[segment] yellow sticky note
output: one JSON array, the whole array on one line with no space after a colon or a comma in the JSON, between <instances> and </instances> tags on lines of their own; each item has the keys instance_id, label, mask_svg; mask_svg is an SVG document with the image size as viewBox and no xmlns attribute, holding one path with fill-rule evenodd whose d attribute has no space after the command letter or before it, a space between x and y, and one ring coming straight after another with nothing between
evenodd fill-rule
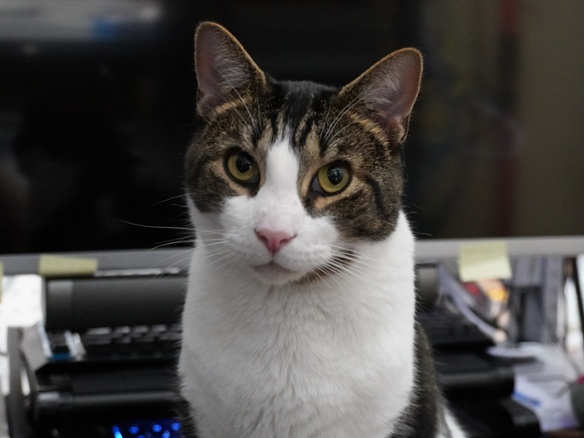
<instances>
[{"instance_id":1,"label":"yellow sticky note","mask_svg":"<svg viewBox=\"0 0 584 438\"><path fill-rule=\"evenodd\" d=\"M39 275L46 277L68 277L89 276L94 275L98 267L98 262L96 259L86 258L70 257L47 255L41 255L39 261Z\"/></svg>"},{"instance_id":2,"label":"yellow sticky note","mask_svg":"<svg viewBox=\"0 0 584 438\"><path fill-rule=\"evenodd\" d=\"M511 267L508 255L506 242L502 241L489 241L484 242L461 244L459 248L459 276L462 281L473 281L485 279L507 279L512 277Z\"/></svg>"}]
</instances>

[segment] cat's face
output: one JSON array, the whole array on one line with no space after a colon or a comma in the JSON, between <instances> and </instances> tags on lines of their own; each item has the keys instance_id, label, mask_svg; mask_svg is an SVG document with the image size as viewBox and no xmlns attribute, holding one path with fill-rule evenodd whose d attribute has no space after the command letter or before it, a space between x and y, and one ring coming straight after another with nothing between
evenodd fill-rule
<instances>
[{"instance_id":1,"label":"cat's face","mask_svg":"<svg viewBox=\"0 0 584 438\"><path fill-rule=\"evenodd\" d=\"M399 146L405 138L409 116L419 88L422 60L415 50L403 50L386 57L352 83L339 90L307 82L277 82L266 77L232 36L217 24L205 23L198 28L196 40L196 61L198 84L197 112L199 128L186 157L187 184L198 241L220 260L243 265L260 280L272 284L306 281L339 271L354 260L356 248L361 244L384 239L392 233L398 217L403 183Z\"/></svg>"}]
</instances>

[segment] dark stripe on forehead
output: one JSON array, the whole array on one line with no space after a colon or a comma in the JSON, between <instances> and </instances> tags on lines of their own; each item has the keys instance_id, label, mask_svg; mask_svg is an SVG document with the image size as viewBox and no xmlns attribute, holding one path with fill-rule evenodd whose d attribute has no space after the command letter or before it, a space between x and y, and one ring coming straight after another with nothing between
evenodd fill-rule
<instances>
[{"instance_id":1,"label":"dark stripe on forehead","mask_svg":"<svg viewBox=\"0 0 584 438\"><path fill-rule=\"evenodd\" d=\"M286 125L292 132L296 131L301 122L305 118L313 99L313 95L304 83L300 82L301 83L286 83L287 94L284 111Z\"/></svg>"},{"instance_id":2,"label":"dark stripe on forehead","mask_svg":"<svg viewBox=\"0 0 584 438\"><path fill-rule=\"evenodd\" d=\"M274 143L282 134L280 131L280 118L283 106L286 99L285 91L279 86L277 82L272 81L270 89L270 93L269 100L265 107L263 115L269 122L271 129L271 143Z\"/></svg>"},{"instance_id":3,"label":"dark stripe on forehead","mask_svg":"<svg viewBox=\"0 0 584 438\"><path fill-rule=\"evenodd\" d=\"M310 82L281 82L276 85L281 91L282 100L281 101L281 110L284 116L285 129L291 130L293 140L293 147L299 148L303 146L307 136L317 120L322 117L322 113L326 102L335 91L335 89Z\"/></svg>"},{"instance_id":4,"label":"dark stripe on forehead","mask_svg":"<svg viewBox=\"0 0 584 438\"><path fill-rule=\"evenodd\" d=\"M317 115L313 115L306 118L304 122L296 131L293 136L293 145L298 148L303 146L306 142L307 136L312 130L315 123L319 118Z\"/></svg>"},{"instance_id":5,"label":"dark stripe on forehead","mask_svg":"<svg viewBox=\"0 0 584 438\"><path fill-rule=\"evenodd\" d=\"M299 145L304 145L309 134L313 130L315 125L319 125L322 126L322 122L326 117L326 112L327 104L329 101L330 93L324 93L321 95L316 97L312 100L310 109L308 110L306 119L302 125L302 129L294 135Z\"/></svg>"},{"instance_id":6,"label":"dark stripe on forehead","mask_svg":"<svg viewBox=\"0 0 584 438\"><path fill-rule=\"evenodd\" d=\"M324 156L329 146L330 135L327 134L327 130L329 129L327 124L324 124L324 128L319 134L319 147L320 157Z\"/></svg>"},{"instance_id":7,"label":"dark stripe on forehead","mask_svg":"<svg viewBox=\"0 0 584 438\"><path fill-rule=\"evenodd\" d=\"M271 143L275 142L279 134L278 119L277 112L276 112L269 114L269 120L271 127L272 138L271 139Z\"/></svg>"}]
</instances>

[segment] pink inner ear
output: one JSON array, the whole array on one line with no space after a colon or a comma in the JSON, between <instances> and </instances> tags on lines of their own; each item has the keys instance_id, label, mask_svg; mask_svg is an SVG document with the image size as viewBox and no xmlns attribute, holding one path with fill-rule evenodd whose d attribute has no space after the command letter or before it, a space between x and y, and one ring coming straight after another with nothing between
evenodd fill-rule
<instances>
[{"instance_id":1,"label":"pink inner ear","mask_svg":"<svg viewBox=\"0 0 584 438\"><path fill-rule=\"evenodd\" d=\"M212 109L224 102L226 98L224 87L222 85L223 81L221 69L220 53L225 50L222 46L226 43L217 29L205 27L198 31L196 41L196 51L195 62L199 93L199 104L206 110Z\"/></svg>"},{"instance_id":2,"label":"pink inner ear","mask_svg":"<svg viewBox=\"0 0 584 438\"><path fill-rule=\"evenodd\" d=\"M231 99L234 90L238 95L244 89L252 86L252 82L262 80L263 74L254 63L234 37L225 29L218 25L204 22L197 30L195 45L195 64L199 91L197 109L204 114Z\"/></svg>"},{"instance_id":3,"label":"pink inner ear","mask_svg":"<svg viewBox=\"0 0 584 438\"><path fill-rule=\"evenodd\" d=\"M420 85L421 69L421 57L417 51L409 49L404 49L385 58L371 68L361 79L365 81L365 85L362 91L365 99L375 111L377 122L385 129L389 131L397 131L397 137L401 143L404 139L407 129L410 114L418 94Z\"/></svg>"}]
</instances>

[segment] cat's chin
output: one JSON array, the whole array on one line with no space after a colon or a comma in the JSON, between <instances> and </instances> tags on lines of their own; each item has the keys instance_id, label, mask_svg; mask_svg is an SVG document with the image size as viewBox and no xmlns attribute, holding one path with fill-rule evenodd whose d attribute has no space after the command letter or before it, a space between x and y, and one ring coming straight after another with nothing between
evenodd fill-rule
<instances>
[{"instance_id":1,"label":"cat's chin","mask_svg":"<svg viewBox=\"0 0 584 438\"><path fill-rule=\"evenodd\" d=\"M304 272L295 271L285 268L274 262L268 262L270 263L259 265L254 265L251 270L258 279L264 283L271 285L282 285L298 281L304 276Z\"/></svg>"}]
</instances>

